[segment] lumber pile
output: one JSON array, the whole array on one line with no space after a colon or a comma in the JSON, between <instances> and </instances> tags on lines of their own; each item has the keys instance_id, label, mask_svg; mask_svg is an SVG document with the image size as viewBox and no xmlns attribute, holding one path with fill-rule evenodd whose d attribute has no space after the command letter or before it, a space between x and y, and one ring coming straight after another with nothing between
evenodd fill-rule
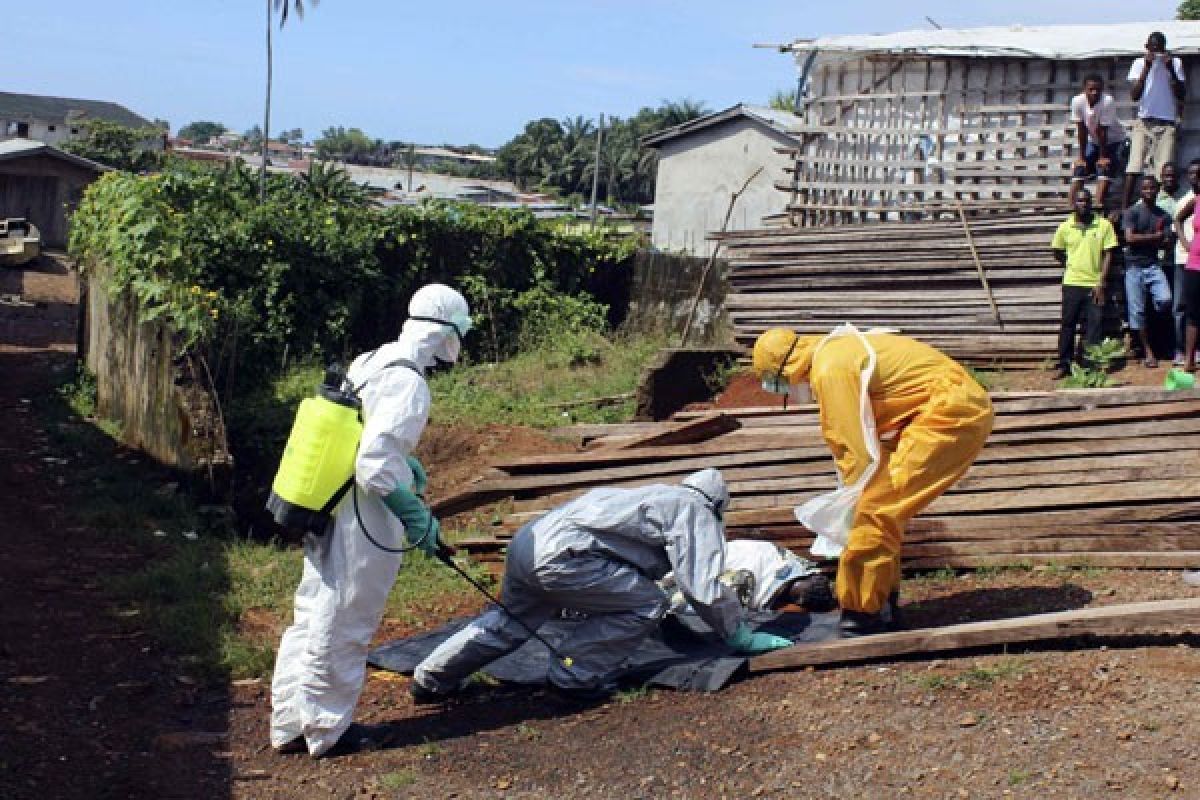
<instances>
[{"instance_id":1,"label":"lumber pile","mask_svg":"<svg viewBox=\"0 0 1200 800\"><path fill-rule=\"evenodd\" d=\"M993 394L997 418L992 435L976 463L959 484L909 524L903 557L906 569L963 568L1024 563L1156 568L1200 566L1200 390L1169 392L1153 389L1111 389L1062 392ZM793 507L836 486L833 464L817 427L815 406L804 406L785 412L777 408L741 409L720 414L683 413L656 431L644 429L598 440L586 451L496 461L489 475L434 506L439 517L463 513L503 500L510 500L491 534L461 544L482 561L501 562L504 543L521 524L593 487L677 482L692 471L706 467L721 468L734 497L726 519L728 537L765 539L804 553L814 537L794 519Z\"/></svg>"},{"instance_id":2,"label":"lumber pile","mask_svg":"<svg viewBox=\"0 0 1200 800\"><path fill-rule=\"evenodd\" d=\"M1060 318L1062 269L1051 255L1050 244L1055 228L1067 216L1065 211L1012 212L971 219L965 214L944 219L819 228L777 228L731 232L720 237L723 255L729 262L727 309L737 342L748 349L765 329L782 326L804 333L825 333L841 322L852 322L861 328L890 327L932 345L964 363L1037 366L1056 354Z\"/></svg>"}]
</instances>

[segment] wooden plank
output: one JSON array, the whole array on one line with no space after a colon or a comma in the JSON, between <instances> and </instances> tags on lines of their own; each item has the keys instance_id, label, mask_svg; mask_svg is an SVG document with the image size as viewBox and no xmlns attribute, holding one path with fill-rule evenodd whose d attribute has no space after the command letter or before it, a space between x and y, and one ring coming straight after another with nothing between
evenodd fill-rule
<instances>
[{"instance_id":1,"label":"wooden plank","mask_svg":"<svg viewBox=\"0 0 1200 800\"><path fill-rule=\"evenodd\" d=\"M738 429L742 425L737 419L720 412L706 414L694 420L668 424L663 429L632 440L621 445L621 449L631 449L686 444L704 441Z\"/></svg>"},{"instance_id":2,"label":"wooden plank","mask_svg":"<svg viewBox=\"0 0 1200 800\"><path fill-rule=\"evenodd\" d=\"M945 653L968 648L1007 646L1094 636L1108 637L1157 635L1200 632L1200 598L1117 605L1035 615L1003 620L988 621L882 634L854 639L798 645L750 659L749 668L752 673L802 668L808 666L848 663L913 654Z\"/></svg>"}]
</instances>

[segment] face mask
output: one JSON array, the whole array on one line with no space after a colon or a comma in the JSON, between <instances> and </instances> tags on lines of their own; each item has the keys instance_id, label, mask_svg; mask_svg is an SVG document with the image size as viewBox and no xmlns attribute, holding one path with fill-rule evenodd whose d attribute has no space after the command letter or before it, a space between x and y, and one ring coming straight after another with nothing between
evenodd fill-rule
<instances>
[{"instance_id":1,"label":"face mask","mask_svg":"<svg viewBox=\"0 0 1200 800\"><path fill-rule=\"evenodd\" d=\"M776 374L764 377L761 384L764 391L778 395L788 395L790 391L790 387L788 383L780 374Z\"/></svg>"}]
</instances>

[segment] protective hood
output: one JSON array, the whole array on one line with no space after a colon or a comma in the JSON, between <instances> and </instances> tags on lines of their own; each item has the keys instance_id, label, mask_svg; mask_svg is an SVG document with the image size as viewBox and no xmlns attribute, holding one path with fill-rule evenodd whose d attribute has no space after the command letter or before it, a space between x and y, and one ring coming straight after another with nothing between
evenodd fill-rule
<instances>
[{"instance_id":1,"label":"protective hood","mask_svg":"<svg viewBox=\"0 0 1200 800\"><path fill-rule=\"evenodd\" d=\"M717 469L708 468L691 474L683 480L682 485L691 489L702 496L718 518L722 517L730 502L729 490L723 477Z\"/></svg>"},{"instance_id":2,"label":"protective hood","mask_svg":"<svg viewBox=\"0 0 1200 800\"><path fill-rule=\"evenodd\" d=\"M783 328L774 328L766 331L758 337L753 348L752 369L759 378L769 377L781 372L784 379L791 385L807 381L811 367L813 355L817 346L824 337L817 335L799 336L789 329Z\"/></svg>"},{"instance_id":3,"label":"protective hood","mask_svg":"<svg viewBox=\"0 0 1200 800\"><path fill-rule=\"evenodd\" d=\"M441 284L429 284L418 290L410 300L407 319L404 324L399 339L409 357L424 368L432 367L438 361L456 363L461 353L461 338L470 330L471 322L469 308L465 298L456 290Z\"/></svg>"}]
</instances>

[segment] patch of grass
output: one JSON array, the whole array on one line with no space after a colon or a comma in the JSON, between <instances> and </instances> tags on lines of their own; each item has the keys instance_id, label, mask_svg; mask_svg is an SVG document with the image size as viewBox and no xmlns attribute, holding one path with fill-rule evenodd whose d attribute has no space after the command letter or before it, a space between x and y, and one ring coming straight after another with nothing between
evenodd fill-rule
<instances>
[{"instance_id":1,"label":"patch of grass","mask_svg":"<svg viewBox=\"0 0 1200 800\"><path fill-rule=\"evenodd\" d=\"M515 729L516 733L522 738L529 740L534 740L541 737L541 732L532 726L526 723L519 723Z\"/></svg>"},{"instance_id":2,"label":"patch of grass","mask_svg":"<svg viewBox=\"0 0 1200 800\"><path fill-rule=\"evenodd\" d=\"M424 758L431 758L435 757L443 752L443 747L437 743L426 741L417 747L416 751L418 755Z\"/></svg>"},{"instance_id":3,"label":"patch of grass","mask_svg":"<svg viewBox=\"0 0 1200 800\"><path fill-rule=\"evenodd\" d=\"M950 684L949 679L942 675L933 674L931 675L921 675L916 680L918 686L923 689L929 691L936 691L947 688Z\"/></svg>"},{"instance_id":4,"label":"patch of grass","mask_svg":"<svg viewBox=\"0 0 1200 800\"><path fill-rule=\"evenodd\" d=\"M575 423L605 423L629 420L634 410L634 398L589 403L634 392L644 368L665 342L660 337L647 335L622 335L611 340L590 331L546 340L536 349L497 364L466 365L435 376L429 381L434 397L433 415L440 423L478 425L493 423L529 425L542 428Z\"/></svg>"},{"instance_id":5,"label":"patch of grass","mask_svg":"<svg viewBox=\"0 0 1200 800\"><path fill-rule=\"evenodd\" d=\"M966 370L977 383L986 390L995 391L1007 388L1009 378L1002 365L991 368L978 368L967 366Z\"/></svg>"},{"instance_id":6,"label":"patch of grass","mask_svg":"<svg viewBox=\"0 0 1200 800\"><path fill-rule=\"evenodd\" d=\"M381 776L379 780L381 786L386 789L395 790L406 788L416 783L417 777L414 771L406 769L387 773Z\"/></svg>"},{"instance_id":7,"label":"patch of grass","mask_svg":"<svg viewBox=\"0 0 1200 800\"><path fill-rule=\"evenodd\" d=\"M1028 780L1032 775L1031 771L1014 768L1009 770L1007 779L1008 785L1014 787L1022 784Z\"/></svg>"},{"instance_id":8,"label":"patch of grass","mask_svg":"<svg viewBox=\"0 0 1200 800\"><path fill-rule=\"evenodd\" d=\"M705 385L713 396L718 395L726 389L733 377L741 371L736 359L730 358L717 364L712 371L704 376Z\"/></svg>"},{"instance_id":9,"label":"patch of grass","mask_svg":"<svg viewBox=\"0 0 1200 800\"><path fill-rule=\"evenodd\" d=\"M955 580L957 576L956 570L946 567L920 573L913 576L911 580L919 582L942 582Z\"/></svg>"},{"instance_id":10,"label":"patch of grass","mask_svg":"<svg viewBox=\"0 0 1200 800\"><path fill-rule=\"evenodd\" d=\"M1028 666L1022 659L1009 658L988 666L976 665L961 674L960 680L974 687L980 687L989 686L997 681L1008 680L1022 675Z\"/></svg>"},{"instance_id":11,"label":"patch of grass","mask_svg":"<svg viewBox=\"0 0 1200 800\"><path fill-rule=\"evenodd\" d=\"M637 702L646 698L651 695L651 689L646 686L640 686L621 690L616 693L614 698L618 704L628 704Z\"/></svg>"},{"instance_id":12,"label":"patch of grass","mask_svg":"<svg viewBox=\"0 0 1200 800\"><path fill-rule=\"evenodd\" d=\"M987 566L978 567L975 571L976 576L981 579L992 579L1016 573L1027 573L1033 571L1033 564L1025 562L1017 562L1019 563Z\"/></svg>"}]
</instances>

